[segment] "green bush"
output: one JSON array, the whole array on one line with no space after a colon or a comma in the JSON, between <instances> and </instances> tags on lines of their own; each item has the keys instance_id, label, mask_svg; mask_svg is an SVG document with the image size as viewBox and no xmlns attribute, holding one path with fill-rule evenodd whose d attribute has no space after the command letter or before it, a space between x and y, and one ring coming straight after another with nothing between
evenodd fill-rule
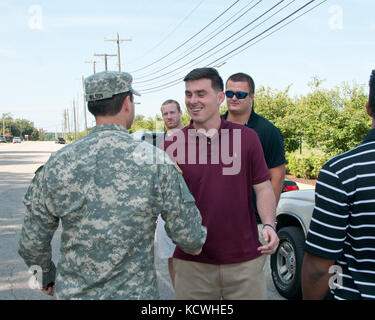
<instances>
[{"instance_id":1,"label":"green bush","mask_svg":"<svg viewBox=\"0 0 375 320\"><path fill-rule=\"evenodd\" d=\"M288 173L300 178L313 179L317 178L320 170L324 164L328 160L328 156L316 155L301 155L293 153L287 153L286 156L287 162L286 169Z\"/></svg>"},{"instance_id":2,"label":"green bush","mask_svg":"<svg viewBox=\"0 0 375 320\"><path fill-rule=\"evenodd\" d=\"M314 179L315 179L318 177L320 170L328 159L331 157L327 155L323 156L318 156L314 155L310 157L310 159L312 166L312 170L311 174Z\"/></svg>"}]
</instances>

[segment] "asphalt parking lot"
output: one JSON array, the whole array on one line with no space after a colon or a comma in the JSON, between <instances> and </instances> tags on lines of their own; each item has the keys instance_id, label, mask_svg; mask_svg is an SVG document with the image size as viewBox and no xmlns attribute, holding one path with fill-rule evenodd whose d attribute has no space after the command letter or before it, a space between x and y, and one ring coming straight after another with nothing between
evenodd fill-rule
<instances>
[{"instance_id":1,"label":"asphalt parking lot","mask_svg":"<svg viewBox=\"0 0 375 320\"><path fill-rule=\"evenodd\" d=\"M24 209L22 201L24 195L36 169L47 161L51 153L56 151L65 146L51 142L23 142L20 144L0 144L0 193L1 197L0 206L0 300L29 300L40 299L49 300L54 298L45 295L38 290L34 290L30 289L29 282L31 275L23 261L18 255L17 251L19 238L22 226L24 214ZM173 289L169 279L167 264L166 260L159 260L156 254L155 262L158 278L160 297L162 300L173 299ZM278 293L273 284L270 273L269 262L268 260L266 267L267 289L268 299L273 300L285 300ZM59 246L60 242L61 228L59 228L56 233L52 242L53 259L56 265L59 258Z\"/></svg>"}]
</instances>

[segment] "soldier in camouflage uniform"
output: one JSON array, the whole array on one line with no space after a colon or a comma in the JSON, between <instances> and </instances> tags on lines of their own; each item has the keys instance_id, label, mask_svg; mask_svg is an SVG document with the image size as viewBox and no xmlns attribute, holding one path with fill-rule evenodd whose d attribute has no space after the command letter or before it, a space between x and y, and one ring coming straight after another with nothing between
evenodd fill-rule
<instances>
[{"instance_id":1,"label":"soldier in camouflage uniform","mask_svg":"<svg viewBox=\"0 0 375 320\"><path fill-rule=\"evenodd\" d=\"M132 78L130 74L121 72L100 72L85 79L86 96L90 112L94 114L97 124L87 136L61 149L50 157L44 167L38 170L25 196L26 213L19 246L19 253L28 266L39 265L43 272L43 292L53 295L54 288L53 283L56 278L56 299L158 299L156 274L154 263L154 243L155 223L159 212L166 222L166 232L176 245L186 252L192 254L199 254L206 237L206 228L201 225L201 216L178 168L164 152L147 143L134 140L127 132L134 120L134 109L133 94L138 94L131 86ZM57 269L51 259L51 241L60 219L62 224L61 254Z\"/></svg>"}]
</instances>

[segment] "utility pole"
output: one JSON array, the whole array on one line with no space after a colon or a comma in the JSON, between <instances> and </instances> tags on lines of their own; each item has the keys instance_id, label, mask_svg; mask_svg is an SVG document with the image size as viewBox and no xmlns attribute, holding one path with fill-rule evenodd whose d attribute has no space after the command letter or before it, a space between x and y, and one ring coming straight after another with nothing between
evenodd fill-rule
<instances>
[{"instance_id":1,"label":"utility pole","mask_svg":"<svg viewBox=\"0 0 375 320\"><path fill-rule=\"evenodd\" d=\"M84 112L85 126L86 135L88 134L87 119L86 103L85 92L84 80L84 76L81 77L82 81L83 103Z\"/></svg>"},{"instance_id":2,"label":"utility pole","mask_svg":"<svg viewBox=\"0 0 375 320\"><path fill-rule=\"evenodd\" d=\"M68 141L67 136L67 111L65 108L64 117L64 138L67 142Z\"/></svg>"},{"instance_id":3,"label":"utility pole","mask_svg":"<svg viewBox=\"0 0 375 320\"><path fill-rule=\"evenodd\" d=\"M80 131L80 122L79 118L80 120L79 104L79 93L77 93L77 97L75 105L76 105L76 119L77 133L81 132Z\"/></svg>"},{"instance_id":4,"label":"utility pole","mask_svg":"<svg viewBox=\"0 0 375 320\"><path fill-rule=\"evenodd\" d=\"M70 138L71 131L70 120L69 115L69 111L67 107L66 112L67 119L68 129L68 137L71 142L71 136Z\"/></svg>"},{"instance_id":5,"label":"utility pole","mask_svg":"<svg viewBox=\"0 0 375 320\"><path fill-rule=\"evenodd\" d=\"M63 116L62 132L63 139L64 138L67 142L66 131L66 109L64 109ZM56 138L57 140L57 137Z\"/></svg>"},{"instance_id":6,"label":"utility pole","mask_svg":"<svg viewBox=\"0 0 375 320\"><path fill-rule=\"evenodd\" d=\"M94 52L94 56L104 56L105 64L105 71L109 70L108 69L107 64L107 57L110 56L117 56L114 54L105 54L107 53L101 54L95 54Z\"/></svg>"},{"instance_id":7,"label":"utility pole","mask_svg":"<svg viewBox=\"0 0 375 320\"><path fill-rule=\"evenodd\" d=\"M74 139L76 142L77 138L77 130L76 115L75 101L73 98L73 106L74 122Z\"/></svg>"},{"instance_id":8,"label":"utility pole","mask_svg":"<svg viewBox=\"0 0 375 320\"><path fill-rule=\"evenodd\" d=\"M96 65L97 61L85 61L85 63L92 63L93 65L93 74L97 73L96 72Z\"/></svg>"},{"instance_id":9,"label":"utility pole","mask_svg":"<svg viewBox=\"0 0 375 320\"><path fill-rule=\"evenodd\" d=\"M118 65L118 71L121 72L121 68L120 53L120 42L127 41L132 41L132 39L131 38L127 39L119 39L119 35L117 32L117 38L115 39L105 39L105 41L117 42L117 49Z\"/></svg>"},{"instance_id":10,"label":"utility pole","mask_svg":"<svg viewBox=\"0 0 375 320\"><path fill-rule=\"evenodd\" d=\"M10 113L3 113L2 115L3 125L2 130L3 128L3 136L5 139L5 117L10 115Z\"/></svg>"}]
</instances>

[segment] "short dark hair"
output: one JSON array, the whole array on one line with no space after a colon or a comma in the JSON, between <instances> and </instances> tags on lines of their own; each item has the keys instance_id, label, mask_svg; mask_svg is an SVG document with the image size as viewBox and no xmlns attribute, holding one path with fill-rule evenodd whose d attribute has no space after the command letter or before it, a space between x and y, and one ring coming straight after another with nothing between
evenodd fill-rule
<instances>
[{"instance_id":1,"label":"short dark hair","mask_svg":"<svg viewBox=\"0 0 375 320\"><path fill-rule=\"evenodd\" d=\"M181 111L180 105L176 100L170 99L166 100L166 101L162 103L161 107L167 104L169 104L174 103L177 107L177 109L180 113Z\"/></svg>"},{"instance_id":2,"label":"short dark hair","mask_svg":"<svg viewBox=\"0 0 375 320\"><path fill-rule=\"evenodd\" d=\"M237 73L232 75L228 78L227 82L230 80L234 82L247 82L249 87L250 93L250 94L254 94L255 90L255 85L254 81L251 76L248 75L244 73Z\"/></svg>"},{"instance_id":3,"label":"short dark hair","mask_svg":"<svg viewBox=\"0 0 375 320\"><path fill-rule=\"evenodd\" d=\"M224 91L224 86L223 81L217 70L213 68L197 68L192 70L189 74L185 76L184 80L185 82L193 80L208 79L210 79L212 88L216 91Z\"/></svg>"},{"instance_id":4,"label":"short dark hair","mask_svg":"<svg viewBox=\"0 0 375 320\"><path fill-rule=\"evenodd\" d=\"M113 116L119 113L122 107L124 101L127 96L130 96L130 101L133 102L133 93L129 91L127 92L121 93L113 96L113 97L106 99L91 101L88 102L88 109L95 117L98 116Z\"/></svg>"},{"instance_id":5,"label":"short dark hair","mask_svg":"<svg viewBox=\"0 0 375 320\"><path fill-rule=\"evenodd\" d=\"M373 118L375 119L375 69L373 69L371 74L369 84L369 105L371 112Z\"/></svg>"}]
</instances>

